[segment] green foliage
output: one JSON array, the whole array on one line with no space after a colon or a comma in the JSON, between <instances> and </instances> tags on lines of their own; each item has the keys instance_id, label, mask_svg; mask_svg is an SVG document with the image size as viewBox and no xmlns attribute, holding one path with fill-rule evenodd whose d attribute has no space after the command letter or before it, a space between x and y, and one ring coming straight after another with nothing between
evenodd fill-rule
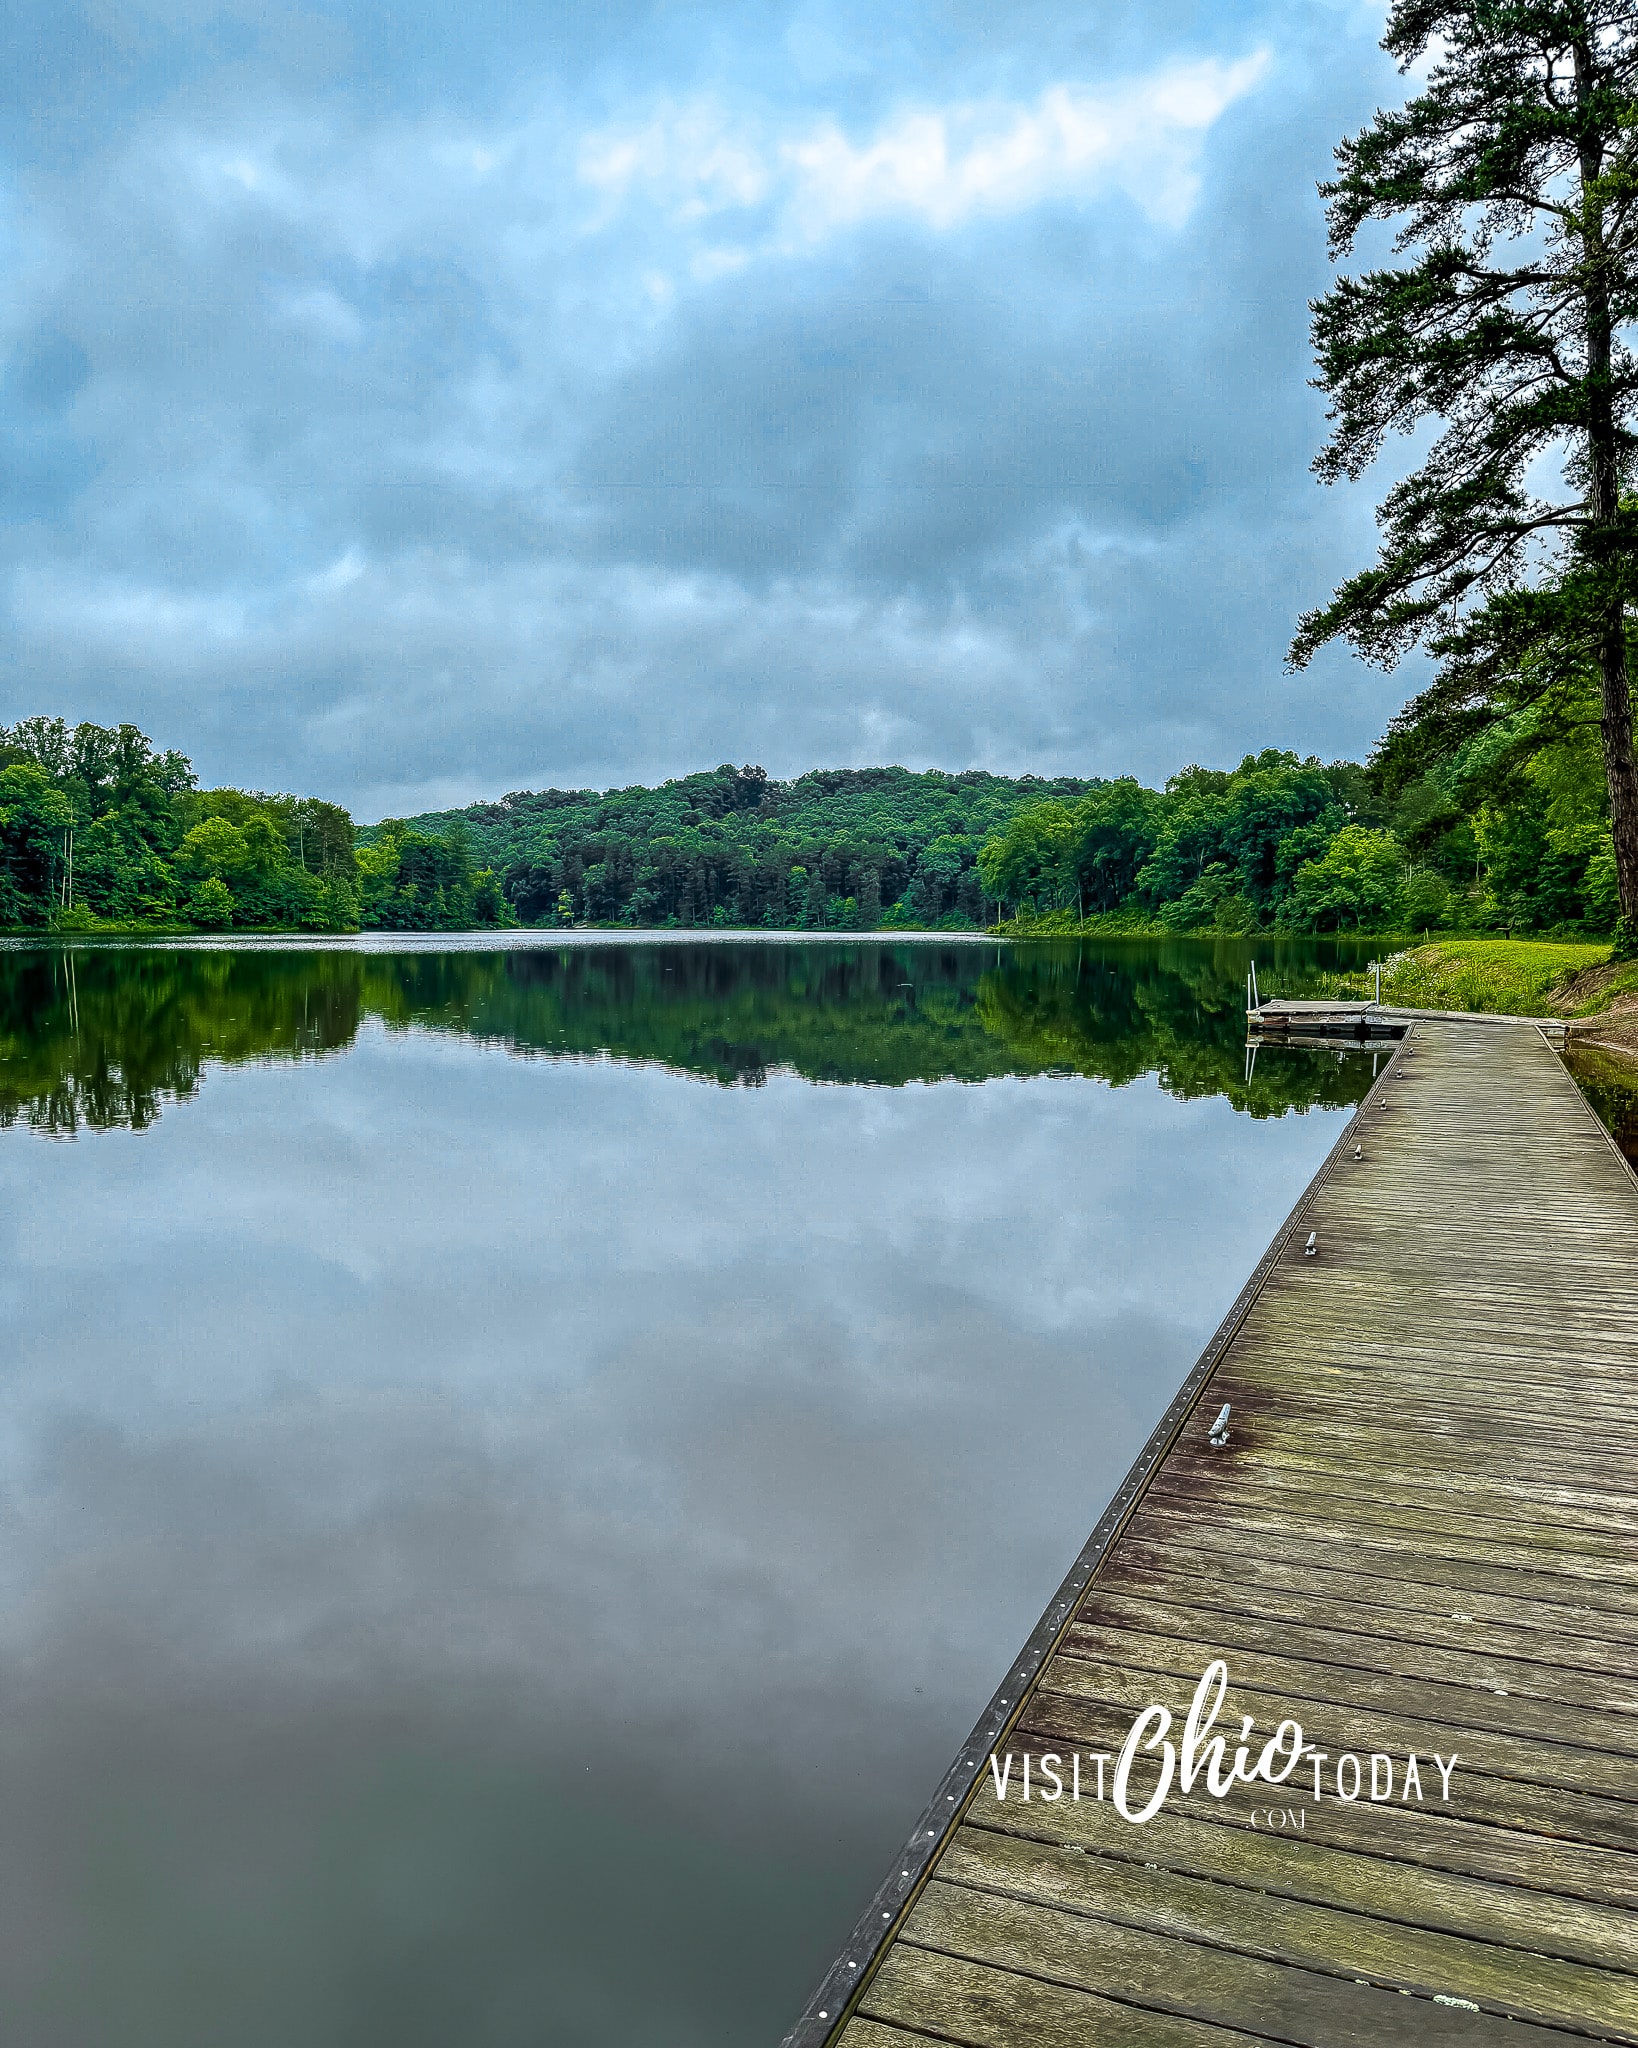
<instances>
[{"instance_id":1,"label":"green foliage","mask_svg":"<svg viewBox=\"0 0 1638 2048\"><path fill-rule=\"evenodd\" d=\"M1302 863L1293 877L1292 899L1297 921L1313 929L1382 929L1392 919L1400 896L1405 857L1393 832L1349 824L1332 838L1322 857Z\"/></svg>"},{"instance_id":2,"label":"green foliage","mask_svg":"<svg viewBox=\"0 0 1638 2048\"><path fill-rule=\"evenodd\" d=\"M441 835L464 829L475 860L500 875L506 899L521 923L545 926L565 921L645 927L835 929L983 927L994 911L977 862L987 835L1027 804L1076 801L1096 785L1080 780L909 771L901 768L817 771L782 784L758 768L725 766L651 788L515 793L501 802L384 825L363 833L360 852L399 829Z\"/></svg>"},{"instance_id":3,"label":"green foliage","mask_svg":"<svg viewBox=\"0 0 1638 2048\"><path fill-rule=\"evenodd\" d=\"M1608 933L1615 927L1619 898L1601 725L1600 683L1582 631L1571 629L1563 583L1552 592L1506 592L1437 644L1445 657L1437 680L1395 718L1371 762L1371 778L1392 804L1391 821L1408 855L1445 883L1447 914L1408 914L1410 929L1443 923L1484 929Z\"/></svg>"},{"instance_id":4,"label":"green foliage","mask_svg":"<svg viewBox=\"0 0 1638 2048\"><path fill-rule=\"evenodd\" d=\"M1448 907L1448 892L1436 879L1417 878L1400 842L1382 820L1381 800L1364 768L1265 749L1230 772L1187 768L1157 793L1127 779L1101 786L1074 804L1044 803L1022 808L981 850L978 863L991 893L1017 906L1009 930L1039 932L1113 919L1180 933L1210 931L1241 936L1272 929L1313 931L1404 928L1408 915L1425 914L1433 900Z\"/></svg>"},{"instance_id":5,"label":"green foliage","mask_svg":"<svg viewBox=\"0 0 1638 2048\"><path fill-rule=\"evenodd\" d=\"M992 838L979 850L978 863L986 894L1000 902L1027 906L1034 910L1062 905L1066 892L1075 887L1076 813L1062 802L1049 800L1028 805L1013 815L1004 831Z\"/></svg>"},{"instance_id":6,"label":"green foliage","mask_svg":"<svg viewBox=\"0 0 1638 2048\"><path fill-rule=\"evenodd\" d=\"M1616 898L1594 741L1571 713L1534 710L1542 725L1528 744L1513 727L1470 734L1462 751L1392 792L1378 769L1264 749L1230 770L1184 769L1157 792L1128 777L1090 785L879 771L839 771L778 785L755 769L725 769L651 789L509 797L503 804L380 825L359 836L365 924L396 929L446 929L514 916L521 923L825 930L971 929L994 917L1017 935L1117 928L1249 936L1260 932L1535 928L1609 930ZM504 872L494 908L463 894L461 845Z\"/></svg>"},{"instance_id":7,"label":"green foliage","mask_svg":"<svg viewBox=\"0 0 1638 2048\"><path fill-rule=\"evenodd\" d=\"M0 772L0 921L13 926L47 924L54 909L64 900L69 839L74 820L73 807L40 766L26 759L12 762Z\"/></svg>"},{"instance_id":8,"label":"green foliage","mask_svg":"<svg viewBox=\"0 0 1638 2048\"><path fill-rule=\"evenodd\" d=\"M1452 919L1452 892L1441 875L1433 868L1412 866L1406 869L1401 885L1398 906L1401 923L1411 931L1421 928L1425 932L1446 927Z\"/></svg>"},{"instance_id":9,"label":"green foliage","mask_svg":"<svg viewBox=\"0 0 1638 2048\"><path fill-rule=\"evenodd\" d=\"M186 913L190 922L206 932L227 929L233 921L234 899L226 883L219 875L207 875L191 892L186 903Z\"/></svg>"},{"instance_id":10,"label":"green foliage","mask_svg":"<svg viewBox=\"0 0 1638 2048\"><path fill-rule=\"evenodd\" d=\"M453 931L513 925L516 920L492 870L474 868L466 835L458 829L440 837L421 833L399 820L387 820L357 856L361 891L360 921L365 928L407 931Z\"/></svg>"},{"instance_id":11,"label":"green foliage","mask_svg":"<svg viewBox=\"0 0 1638 2048\"><path fill-rule=\"evenodd\" d=\"M176 752L157 753L139 729L27 717L0 736L0 927L67 931L206 929L347 930L358 924L352 820L342 808L315 800L223 789L200 792L187 759Z\"/></svg>"},{"instance_id":12,"label":"green foliage","mask_svg":"<svg viewBox=\"0 0 1638 2048\"><path fill-rule=\"evenodd\" d=\"M1121 930L1249 936L1277 931L1611 930L1618 896L1587 673L1563 669L1550 691L1502 693L1483 723L1421 747L1408 780L1388 772L1386 743L1369 768L1266 749L1229 770L1188 767L1155 791L1128 777L1095 783L883 770L825 771L782 785L749 767L604 794L552 792L354 831L346 811L318 800L196 787L185 758L155 754L140 732L34 719L0 732L0 924L15 930L428 931L583 924L853 932L976 928L996 920L1018 935Z\"/></svg>"},{"instance_id":13,"label":"green foliage","mask_svg":"<svg viewBox=\"0 0 1638 2048\"><path fill-rule=\"evenodd\" d=\"M1379 111L1366 129L1337 148L1337 177L1325 186L1332 255L1345 256L1372 223L1392 223L1401 263L1339 279L1313 310L1319 385L1331 396L1332 436L1316 467L1325 480L1358 479L1389 437L1437 420L1441 428L1420 466L1384 500L1380 560L1302 622L1293 656L1300 662L1337 633L1388 662L1430 631L1470 592L1524 582L1542 538L1553 538L1595 577L1634 558L1638 520L1597 498L1601 472L1631 424L1635 395L1629 364L1617 342L1611 383L1610 331L1630 319L1634 286L1632 156L1638 49L1631 13L1613 0L1394 0L1383 45L1421 87L1403 108ZM1572 487L1545 496L1560 475Z\"/></svg>"}]
</instances>

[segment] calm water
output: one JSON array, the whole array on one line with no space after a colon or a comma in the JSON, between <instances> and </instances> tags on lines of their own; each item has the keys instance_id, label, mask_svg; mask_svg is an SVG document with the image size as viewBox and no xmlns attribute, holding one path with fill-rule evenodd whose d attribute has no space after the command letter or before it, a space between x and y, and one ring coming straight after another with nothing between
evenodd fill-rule
<instances>
[{"instance_id":1,"label":"calm water","mask_svg":"<svg viewBox=\"0 0 1638 2048\"><path fill-rule=\"evenodd\" d=\"M1371 1058L1265 1050L1246 1080L1240 943L998 949L986 945L563 944L514 947L0 951L0 2028L10 2048L663 2048L778 2040L1177 1384L1371 1076ZM1262 986L1285 994L1336 952L1258 945Z\"/></svg>"}]
</instances>

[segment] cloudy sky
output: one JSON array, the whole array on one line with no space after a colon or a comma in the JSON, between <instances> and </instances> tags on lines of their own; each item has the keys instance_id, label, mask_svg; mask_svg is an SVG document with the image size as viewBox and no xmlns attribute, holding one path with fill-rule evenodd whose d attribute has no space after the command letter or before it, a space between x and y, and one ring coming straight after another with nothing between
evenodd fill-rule
<instances>
[{"instance_id":1,"label":"cloudy sky","mask_svg":"<svg viewBox=\"0 0 1638 2048\"><path fill-rule=\"evenodd\" d=\"M38 710L138 722L216 779L338 796L365 817L528 787L645 781L733 757L786 775L812 765L878 763L1155 776L1273 742L1327 755L1363 750L1411 685L1334 655L1297 681L1280 673L1294 615L1369 555L1374 496L1323 490L1308 474L1323 415L1307 380L1306 303L1327 277L1316 193L1334 142L1402 88L1376 46L1382 11L1345 0L1145 0L1074 7L1061 0L607 0L596 6L485 0L11 0L0 147L0 720Z\"/></svg>"}]
</instances>

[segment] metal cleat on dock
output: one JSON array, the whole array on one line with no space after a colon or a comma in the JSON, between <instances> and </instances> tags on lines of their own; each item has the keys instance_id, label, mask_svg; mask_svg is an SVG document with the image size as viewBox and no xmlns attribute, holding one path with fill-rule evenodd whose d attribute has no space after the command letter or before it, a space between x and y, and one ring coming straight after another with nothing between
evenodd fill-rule
<instances>
[{"instance_id":1,"label":"metal cleat on dock","mask_svg":"<svg viewBox=\"0 0 1638 2048\"><path fill-rule=\"evenodd\" d=\"M1219 1449L1225 1447L1228 1440L1231 1404L1225 1403L1220 1410L1211 1427L1208 1440L1212 1447Z\"/></svg>"}]
</instances>

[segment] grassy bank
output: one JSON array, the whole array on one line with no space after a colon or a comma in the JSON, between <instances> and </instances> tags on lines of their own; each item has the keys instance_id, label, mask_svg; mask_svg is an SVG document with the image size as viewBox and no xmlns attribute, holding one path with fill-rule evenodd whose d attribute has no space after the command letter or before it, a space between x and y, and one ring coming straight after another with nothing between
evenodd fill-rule
<instances>
[{"instance_id":1,"label":"grassy bank","mask_svg":"<svg viewBox=\"0 0 1638 2048\"><path fill-rule=\"evenodd\" d=\"M1384 1003L1405 1007L1533 1016L1588 1016L1607 1009L1620 998L1638 996L1638 965L1611 966L1609 944L1545 940L1446 939L1396 954L1384 962L1381 993ZM1328 976L1328 992L1351 997L1368 997L1374 992L1374 977L1364 972Z\"/></svg>"},{"instance_id":2,"label":"grassy bank","mask_svg":"<svg viewBox=\"0 0 1638 2048\"><path fill-rule=\"evenodd\" d=\"M1404 930L1332 929L1321 931L1297 926L1273 928L1206 923L1184 926L1163 922L1137 909L1122 909L1077 916L1073 910L1061 909L1039 913L1027 910L986 928L993 935L1016 940L1124 936L1170 939L1293 940L1331 939L1379 942L1385 950L1402 944L1408 935Z\"/></svg>"},{"instance_id":3,"label":"grassy bank","mask_svg":"<svg viewBox=\"0 0 1638 2048\"><path fill-rule=\"evenodd\" d=\"M1181 935L1134 909L1097 912L1079 918L1072 910L1060 909L1039 913L1027 909L1013 917L987 927L992 934L1009 939L1022 940L1093 936L1132 936L1169 938ZM1223 936L1215 931L1203 934L1187 933L1181 936Z\"/></svg>"}]
</instances>

